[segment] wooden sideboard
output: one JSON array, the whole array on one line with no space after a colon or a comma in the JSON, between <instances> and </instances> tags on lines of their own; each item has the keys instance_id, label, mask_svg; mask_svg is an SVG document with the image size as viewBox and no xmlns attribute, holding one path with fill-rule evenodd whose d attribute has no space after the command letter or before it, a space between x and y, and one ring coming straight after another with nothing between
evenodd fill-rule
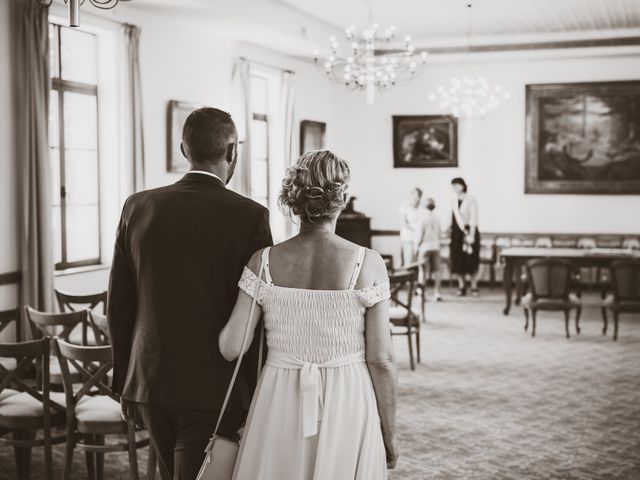
<instances>
[{"instance_id":1,"label":"wooden sideboard","mask_svg":"<svg viewBox=\"0 0 640 480\"><path fill-rule=\"evenodd\" d=\"M336 233L340 236L352 242L365 247L371 248L372 231L370 226L371 222L370 218L364 215L358 214L344 214L339 216L336 228Z\"/></svg>"}]
</instances>

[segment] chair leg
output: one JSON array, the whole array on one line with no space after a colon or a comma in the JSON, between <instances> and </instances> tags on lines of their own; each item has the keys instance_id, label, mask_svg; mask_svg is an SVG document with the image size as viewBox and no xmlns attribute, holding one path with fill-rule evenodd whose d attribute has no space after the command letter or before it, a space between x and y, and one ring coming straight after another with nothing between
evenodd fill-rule
<instances>
[{"instance_id":1,"label":"chair leg","mask_svg":"<svg viewBox=\"0 0 640 480\"><path fill-rule=\"evenodd\" d=\"M96 478L95 471L96 473L95 466L95 457L96 457L94 453L89 451L85 451L85 459L88 475L88 480L95 480ZM95 439L94 435L86 435L84 441L88 444L95 444Z\"/></svg>"},{"instance_id":2,"label":"chair leg","mask_svg":"<svg viewBox=\"0 0 640 480\"><path fill-rule=\"evenodd\" d=\"M524 328L525 332L527 332L529 323L529 311L526 307L523 309L525 318L525 323Z\"/></svg>"},{"instance_id":3,"label":"chair leg","mask_svg":"<svg viewBox=\"0 0 640 480\"><path fill-rule=\"evenodd\" d=\"M579 324L581 316L582 308L582 306L578 306L576 310L575 325L577 334L580 334L581 332L580 326Z\"/></svg>"},{"instance_id":4,"label":"chair leg","mask_svg":"<svg viewBox=\"0 0 640 480\"><path fill-rule=\"evenodd\" d=\"M157 468L157 462L156 453L151 441L149 441L148 454L147 471L147 475L146 480L155 480L155 476Z\"/></svg>"},{"instance_id":5,"label":"chair leg","mask_svg":"<svg viewBox=\"0 0 640 480\"><path fill-rule=\"evenodd\" d=\"M415 368L413 350L412 335L411 330L409 327L407 334L409 351L410 361L410 366L411 370L415 370Z\"/></svg>"},{"instance_id":6,"label":"chair leg","mask_svg":"<svg viewBox=\"0 0 640 480\"><path fill-rule=\"evenodd\" d=\"M536 329L536 321L537 311L536 309L532 309L531 311L532 323L532 331L531 333L532 337L535 337Z\"/></svg>"},{"instance_id":7,"label":"chair leg","mask_svg":"<svg viewBox=\"0 0 640 480\"><path fill-rule=\"evenodd\" d=\"M67 430L67 438L65 444L65 461L62 476L62 480L70 480L73 460L73 456L75 447L75 435L73 431Z\"/></svg>"},{"instance_id":8,"label":"chair leg","mask_svg":"<svg viewBox=\"0 0 640 480\"><path fill-rule=\"evenodd\" d=\"M601 309L602 316L603 322L602 335L606 335L608 327L608 325L607 308L603 306Z\"/></svg>"},{"instance_id":9,"label":"chair leg","mask_svg":"<svg viewBox=\"0 0 640 480\"><path fill-rule=\"evenodd\" d=\"M566 338L570 338L569 326L570 318L570 310L564 310L565 322L565 330Z\"/></svg>"},{"instance_id":10,"label":"chair leg","mask_svg":"<svg viewBox=\"0 0 640 480\"><path fill-rule=\"evenodd\" d=\"M31 471L31 447L14 447L15 460L18 479L29 479ZM16 440L24 440L22 441L34 440L36 434L35 430L17 430L13 432L13 438Z\"/></svg>"},{"instance_id":11,"label":"chair leg","mask_svg":"<svg viewBox=\"0 0 640 480\"><path fill-rule=\"evenodd\" d=\"M417 329L416 334L416 343L417 359L417 363L420 364L421 362L421 355L420 336L420 331L421 330Z\"/></svg>"},{"instance_id":12,"label":"chair leg","mask_svg":"<svg viewBox=\"0 0 640 480\"><path fill-rule=\"evenodd\" d=\"M96 474L96 480L104 480L104 452L95 452ZM95 435L95 445L105 445L105 435Z\"/></svg>"},{"instance_id":13,"label":"chair leg","mask_svg":"<svg viewBox=\"0 0 640 480\"><path fill-rule=\"evenodd\" d=\"M51 435L51 431L50 427L43 429L44 443L45 472L45 478L48 480L53 480L53 463L52 454Z\"/></svg>"},{"instance_id":14,"label":"chair leg","mask_svg":"<svg viewBox=\"0 0 640 480\"><path fill-rule=\"evenodd\" d=\"M129 466L130 472L130 476L131 480L139 480L139 475L137 463L137 452L136 448L135 427L132 423L129 422L127 430L128 450Z\"/></svg>"},{"instance_id":15,"label":"chair leg","mask_svg":"<svg viewBox=\"0 0 640 480\"><path fill-rule=\"evenodd\" d=\"M614 328L613 341L617 341L618 336L619 322L619 312L616 310L614 310L613 313Z\"/></svg>"},{"instance_id":16,"label":"chair leg","mask_svg":"<svg viewBox=\"0 0 640 480\"><path fill-rule=\"evenodd\" d=\"M491 288L493 288L494 287L496 283L495 264L493 263L489 265L490 280Z\"/></svg>"},{"instance_id":17,"label":"chair leg","mask_svg":"<svg viewBox=\"0 0 640 480\"><path fill-rule=\"evenodd\" d=\"M426 302L426 285L422 288L421 293L421 308L422 322L426 324L426 306L425 308Z\"/></svg>"}]
</instances>

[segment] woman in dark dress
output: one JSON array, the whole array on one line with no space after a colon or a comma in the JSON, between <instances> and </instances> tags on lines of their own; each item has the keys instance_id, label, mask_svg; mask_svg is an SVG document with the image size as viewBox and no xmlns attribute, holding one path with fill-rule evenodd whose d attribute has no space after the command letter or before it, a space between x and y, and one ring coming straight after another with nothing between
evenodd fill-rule
<instances>
[{"instance_id":1,"label":"woman in dark dress","mask_svg":"<svg viewBox=\"0 0 640 480\"><path fill-rule=\"evenodd\" d=\"M479 292L477 285L477 277L480 261L480 234L478 228L478 208L476 200L467 194L468 187L464 179L457 177L451 181L452 187L456 195L452 204L452 220L450 250L451 269L458 281L459 288L457 295L462 296L466 295L467 283L470 283L472 295L477 296Z\"/></svg>"}]
</instances>

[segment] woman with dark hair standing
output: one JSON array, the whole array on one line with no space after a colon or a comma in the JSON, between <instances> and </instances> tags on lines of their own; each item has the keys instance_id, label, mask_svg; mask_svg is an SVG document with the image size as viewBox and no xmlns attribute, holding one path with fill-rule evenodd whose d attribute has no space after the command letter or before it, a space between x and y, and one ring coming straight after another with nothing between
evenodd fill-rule
<instances>
[{"instance_id":1,"label":"woman with dark hair standing","mask_svg":"<svg viewBox=\"0 0 640 480\"><path fill-rule=\"evenodd\" d=\"M466 295L467 283L470 283L471 294L477 296L479 292L477 285L477 273L479 268L480 238L478 227L478 208L476 200L467 193L468 187L464 179L457 177L450 182L456 195L452 204L452 218L450 252L451 266L452 273L457 277L459 288L457 295L462 296Z\"/></svg>"}]
</instances>

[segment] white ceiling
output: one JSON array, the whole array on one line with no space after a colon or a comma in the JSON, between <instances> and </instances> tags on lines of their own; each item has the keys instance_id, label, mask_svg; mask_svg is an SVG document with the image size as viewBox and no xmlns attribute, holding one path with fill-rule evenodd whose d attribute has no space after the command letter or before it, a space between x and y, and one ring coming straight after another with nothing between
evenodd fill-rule
<instances>
[{"instance_id":1,"label":"white ceiling","mask_svg":"<svg viewBox=\"0 0 640 480\"><path fill-rule=\"evenodd\" d=\"M467 36L471 17L473 35L543 34L553 33L634 28L640 27L640 0L277 0L336 27L343 28L351 24L365 26L369 23L368 4L375 20L382 26L395 25L399 31L420 38ZM466 6L472 4L471 10Z\"/></svg>"}]
</instances>

